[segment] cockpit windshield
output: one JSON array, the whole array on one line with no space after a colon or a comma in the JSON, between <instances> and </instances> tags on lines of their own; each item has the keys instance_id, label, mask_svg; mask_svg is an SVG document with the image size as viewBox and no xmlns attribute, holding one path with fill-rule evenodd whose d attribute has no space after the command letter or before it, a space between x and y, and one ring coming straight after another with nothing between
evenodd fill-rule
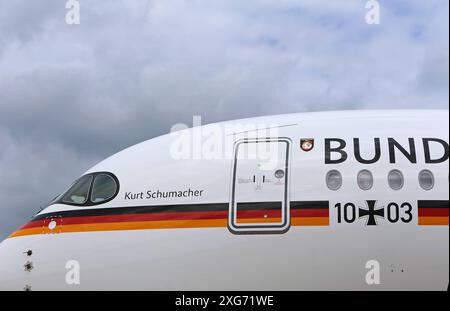
<instances>
[{"instance_id":1,"label":"cockpit windshield","mask_svg":"<svg viewBox=\"0 0 450 311\"><path fill-rule=\"evenodd\" d=\"M56 204L54 203L81 206L89 206L101 204L111 201L116 197L119 191L119 182L117 178L113 173L101 172L99 173L94 173L86 175L77 180L66 192L55 199L49 204Z\"/></svg>"},{"instance_id":2,"label":"cockpit windshield","mask_svg":"<svg viewBox=\"0 0 450 311\"><path fill-rule=\"evenodd\" d=\"M100 203L108 200L115 195L117 189L117 185L114 179L110 176L106 174L100 174L95 177L95 179L92 190L91 199L92 203Z\"/></svg>"}]
</instances>

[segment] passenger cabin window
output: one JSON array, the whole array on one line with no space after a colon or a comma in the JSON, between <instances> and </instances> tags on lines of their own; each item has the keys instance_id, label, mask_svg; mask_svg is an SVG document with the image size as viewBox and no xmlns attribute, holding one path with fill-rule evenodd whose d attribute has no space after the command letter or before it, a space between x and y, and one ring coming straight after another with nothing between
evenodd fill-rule
<instances>
[{"instance_id":1,"label":"passenger cabin window","mask_svg":"<svg viewBox=\"0 0 450 311\"><path fill-rule=\"evenodd\" d=\"M357 178L358 185L361 190L367 191L371 189L373 189L372 188L374 184L374 178L370 170L363 170L359 172Z\"/></svg>"},{"instance_id":2,"label":"passenger cabin window","mask_svg":"<svg viewBox=\"0 0 450 311\"><path fill-rule=\"evenodd\" d=\"M433 189L435 185L435 180L434 175L431 171L427 170L422 170L419 174L419 181L420 185L423 190L429 191Z\"/></svg>"},{"instance_id":3,"label":"passenger cabin window","mask_svg":"<svg viewBox=\"0 0 450 311\"><path fill-rule=\"evenodd\" d=\"M63 203L67 203L71 204L82 205L86 203L88 199L90 187L92 182L93 178L90 174L79 179L66 193L63 197L62 199Z\"/></svg>"},{"instance_id":4,"label":"passenger cabin window","mask_svg":"<svg viewBox=\"0 0 450 311\"><path fill-rule=\"evenodd\" d=\"M389 172L388 179L389 186L392 187L390 188L397 191L402 189L404 185L405 181L404 182L404 177L401 171L397 170L391 170L393 171Z\"/></svg>"},{"instance_id":5,"label":"passenger cabin window","mask_svg":"<svg viewBox=\"0 0 450 311\"><path fill-rule=\"evenodd\" d=\"M117 185L115 181L111 176L104 174L96 175L92 190L91 201L94 203L99 203L104 202L112 198L115 194L117 190Z\"/></svg>"},{"instance_id":6,"label":"passenger cabin window","mask_svg":"<svg viewBox=\"0 0 450 311\"><path fill-rule=\"evenodd\" d=\"M339 190L342 186L343 182L342 174L339 171L335 170L331 170L333 171L329 171L326 176L326 182L327 186L330 190L335 191Z\"/></svg>"}]
</instances>

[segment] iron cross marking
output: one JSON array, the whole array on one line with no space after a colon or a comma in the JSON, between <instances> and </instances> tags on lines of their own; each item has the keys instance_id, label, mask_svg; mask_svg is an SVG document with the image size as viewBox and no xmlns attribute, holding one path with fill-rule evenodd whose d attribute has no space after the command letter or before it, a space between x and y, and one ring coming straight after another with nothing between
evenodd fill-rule
<instances>
[{"instance_id":1,"label":"iron cross marking","mask_svg":"<svg viewBox=\"0 0 450 311\"><path fill-rule=\"evenodd\" d=\"M378 225L377 221L377 217L385 218L385 211L384 207L377 209L376 210L377 201L373 200L368 200L366 202L368 209L359 208L359 218L362 218L367 217L367 226L376 226Z\"/></svg>"}]
</instances>

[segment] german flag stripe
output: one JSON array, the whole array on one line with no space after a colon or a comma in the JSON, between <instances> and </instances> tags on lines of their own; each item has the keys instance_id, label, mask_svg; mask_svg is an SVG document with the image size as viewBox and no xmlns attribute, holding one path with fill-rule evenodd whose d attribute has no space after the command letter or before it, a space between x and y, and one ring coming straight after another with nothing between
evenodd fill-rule
<instances>
[{"instance_id":1,"label":"german flag stripe","mask_svg":"<svg viewBox=\"0 0 450 311\"><path fill-rule=\"evenodd\" d=\"M449 217L449 209L437 208L420 208L419 211L419 217Z\"/></svg>"},{"instance_id":2,"label":"german flag stripe","mask_svg":"<svg viewBox=\"0 0 450 311\"><path fill-rule=\"evenodd\" d=\"M177 221L190 220L228 219L228 212L187 212L185 213L170 213L148 214L129 214L105 216L95 216L73 217L65 217L61 220L64 225L88 224L103 223L137 222L154 221L169 221L173 220ZM52 217L51 215L50 218L32 221L21 228L23 229L43 226L45 222L48 222ZM55 217L56 220L60 219Z\"/></svg>"},{"instance_id":3,"label":"german flag stripe","mask_svg":"<svg viewBox=\"0 0 450 311\"><path fill-rule=\"evenodd\" d=\"M38 215L34 220L46 219L52 217L61 217L66 218L70 217L103 216L111 216L135 214L150 214L190 212L227 212L229 208L228 204L217 203L219 204L200 204L178 205L139 206L131 207L104 208L96 209L84 209L68 211L57 212L46 214Z\"/></svg>"},{"instance_id":4,"label":"german flag stripe","mask_svg":"<svg viewBox=\"0 0 450 311\"><path fill-rule=\"evenodd\" d=\"M204 228L220 228L227 227L227 219L214 219L212 220L199 220L177 221L158 221L136 222L99 223L86 223L75 225L59 225L52 231L44 227L31 228L20 230L12 234L9 238L22 236L44 234L57 234L64 233L87 232L112 231L137 230L164 229Z\"/></svg>"},{"instance_id":5,"label":"german flag stripe","mask_svg":"<svg viewBox=\"0 0 450 311\"><path fill-rule=\"evenodd\" d=\"M330 226L329 207L329 201L299 201L297 202L291 202L291 226Z\"/></svg>"},{"instance_id":6,"label":"german flag stripe","mask_svg":"<svg viewBox=\"0 0 450 311\"><path fill-rule=\"evenodd\" d=\"M437 200L435 201L419 201L418 203L419 225L424 226L449 226L449 201Z\"/></svg>"},{"instance_id":7,"label":"german flag stripe","mask_svg":"<svg viewBox=\"0 0 450 311\"><path fill-rule=\"evenodd\" d=\"M222 228L228 226L228 214L229 204L218 204L175 205L159 206L127 207L100 209L87 209L72 211L55 212L36 216L33 220L22 227L9 237L29 235L57 233L128 230L199 228ZM291 202L291 221L293 226L322 226L329 225L329 202ZM279 202L266 202L262 203L245 203L239 206L238 223L274 223L281 222L281 211L273 206L279 206ZM55 222L55 228L51 229L47 228L51 222Z\"/></svg>"},{"instance_id":8,"label":"german flag stripe","mask_svg":"<svg viewBox=\"0 0 450 311\"><path fill-rule=\"evenodd\" d=\"M237 209L236 222L239 224L273 224L282 222L282 202L254 202L250 203L237 203Z\"/></svg>"},{"instance_id":9,"label":"german flag stripe","mask_svg":"<svg viewBox=\"0 0 450 311\"><path fill-rule=\"evenodd\" d=\"M447 217L423 217L419 218L419 225L422 226L448 226L449 224L449 218Z\"/></svg>"},{"instance_id":10,"label":"german flag stripe","mask_svg":"<svg viewBox=\"0 0 450 311\"><path fill-rule=\"evenodd\" d=\"M308 218L308 217L315 218L320 217L325 218L329 218L329 210L327 209L307 209L303 210L291 210L291 217L295 217Z\"/></svg>"},{"instance_id":11,"label":"german flag stripe","mask_svg":"<svg viewBox=\"0 0 450 311\"><path fill-rule=\"evenodd\" d=\"M449 209L449 201L447 200L422 200L424 201L419 201L418 204L419 209L424 208L434 208Z\"/></svg>"},{"instance_id":12,"label":"german flag stripe","mask_svg":"<svg viewBox=\"0 0 450 311\"><path fill-rule=\"evenodd\" d=\"M248 211L239 211L238 209L237 214L237 219L248 219L253 218L257 219L258 218L281 218L282 216L282 211L280 210L268 210Z\"/></svg>"},{"instance_id":13,"label":"german flag stripe","mask_svg":"<svg viewBox=\"0 0 450 311\"><path fill-rule=\"evenodd\" d=\"M329 210L329 201L298 201L294 202L291 202L290 205L291 210Z\"/></svg>"},{"instance_id":14,"label":"german flag stripe","mask_svg":"<svg viewBox=\"0 0 450 311\"><path fill-rule=\"evenodd\" d=\"M307 218L297 217L295 218L291 218L291 226L328 226L330 225L330 221L329 217L315 217Z\"/></svg>"}]
</instances>

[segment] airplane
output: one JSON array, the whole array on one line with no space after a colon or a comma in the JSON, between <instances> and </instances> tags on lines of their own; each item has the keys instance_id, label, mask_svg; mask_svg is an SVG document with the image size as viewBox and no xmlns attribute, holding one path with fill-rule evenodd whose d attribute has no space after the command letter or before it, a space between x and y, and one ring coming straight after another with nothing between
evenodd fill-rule
<instances>
[{"instance_id":1,"label":"airplane","mask_svg":"<svg viewBox=\"0 0 450 311\"><path fill-rule=\"evenodd\" d=\"M0 244L0 290L27 291L135 290L140 291L280 291L410 291L414 290L447 291L449 282L449 116L448 110L385 110L379 111L343 111L292 114L254 118L179 129L129 148L107 159L90 169L44 209Z\"/></svg>"}]
</instances>

